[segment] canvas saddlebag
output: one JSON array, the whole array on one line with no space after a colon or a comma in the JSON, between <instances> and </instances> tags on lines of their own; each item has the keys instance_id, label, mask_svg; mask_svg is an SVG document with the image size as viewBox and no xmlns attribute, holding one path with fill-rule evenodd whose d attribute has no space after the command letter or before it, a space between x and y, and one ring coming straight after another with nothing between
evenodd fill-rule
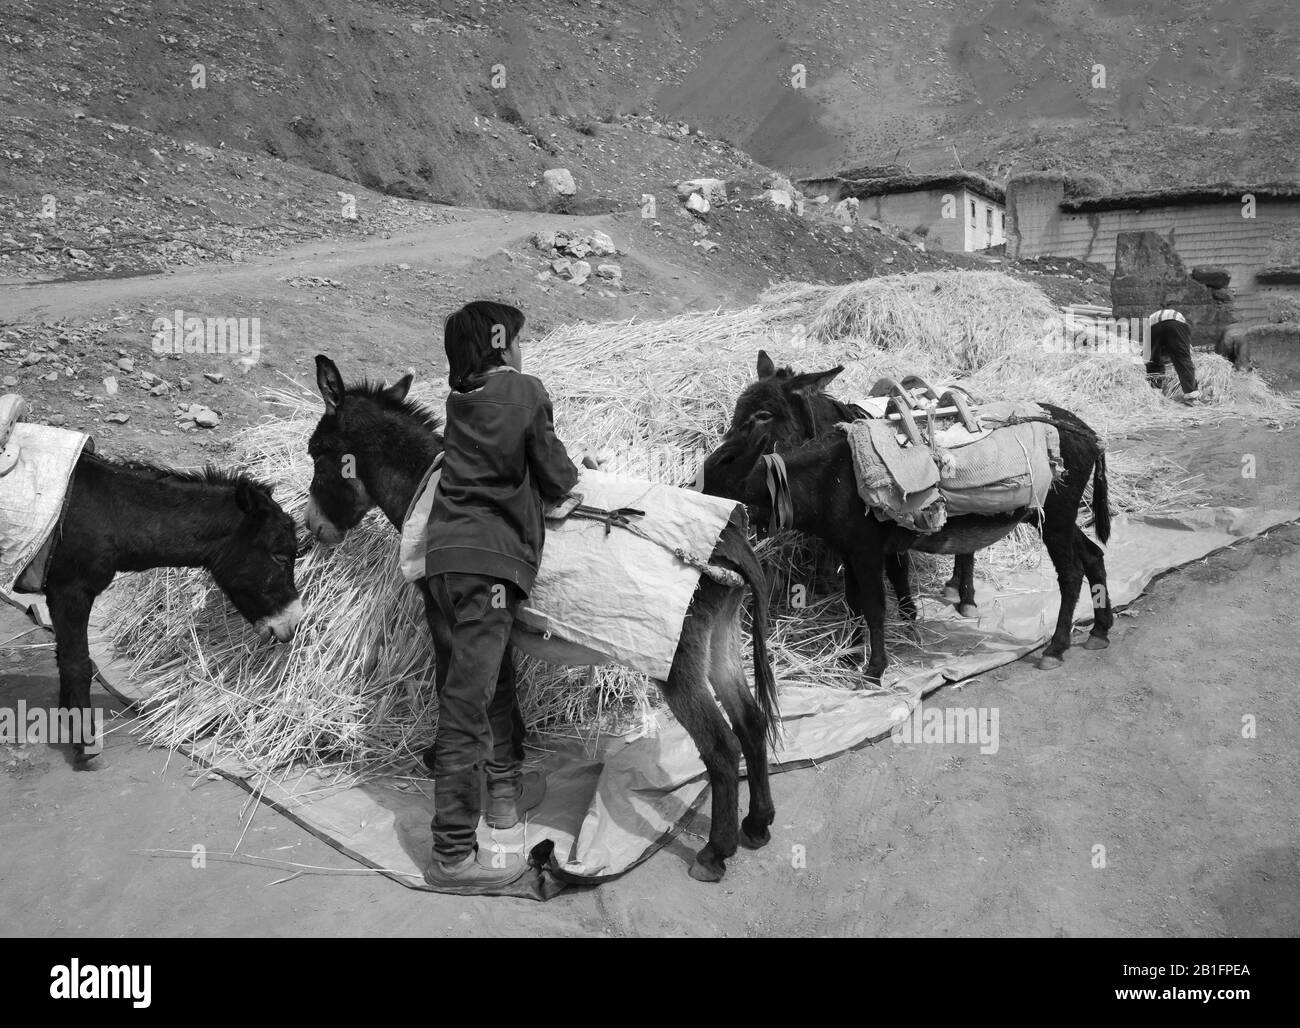
<instances>
[{"instance_id":1,"label":"canvas saddlebag","mask_svg":"<svg viewBox=\"0 0 1300 1028\"><path fill-rule=\"evenodd\" d=\"M849 439L860 497L877 518L922 533L938 532L952 515L1007 513L1026 506L1041 506L1060 470L1059 433L1054 426L1041 422L1001 425L1018 417L1042 417L1046 413L1034 403L997 402L979 406L980 432L969 432L960 422L936 429L928 445L903 444L894 426L883 419L869 419L842 425Z\"/></svg>"},{"instance_id":2,"label":"canvas saddlebag","mask_svg":"<svg viewBox=\"0 0 1300 1028\"><path fill-rule=\"evenodd\" d=\"M948 515L1005 513L1027 506L1042 506L1061 466L1058 429L1041 421L995 427L998 423L1018 417L1043 417L1046 413L1035 404L1001 402L983 405L978 414L983 431L974 435L959 424L937 432L933 442L939 470L939 492L946 503Z\"/></svg>"}]
</instances>

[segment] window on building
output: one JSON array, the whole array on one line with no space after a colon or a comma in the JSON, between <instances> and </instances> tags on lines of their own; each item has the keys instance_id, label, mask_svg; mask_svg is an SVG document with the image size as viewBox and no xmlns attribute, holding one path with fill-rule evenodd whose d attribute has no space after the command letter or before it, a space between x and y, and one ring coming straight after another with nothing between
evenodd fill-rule
<instances>
[{"instance_id":1,"label":"window on building","mask_svg":"<svg viewBox=\"0 0 1300 1028\"><path fill-rule=\"evenodd\" d=\"M993 234L993 211L991 207L986 208L986 231L989 237L991 238Z\"/></svg>"},{"instance_id":2,"label":"window on building","mask_svg":"<svg viewBox=\"0 0 1300 1028\"><path fill-rule=\"evenodd\" d=\"M977 208L976 201L972 200L970 203L970 219L973 227L977 223Z\"/></svg>"}]
</instances>

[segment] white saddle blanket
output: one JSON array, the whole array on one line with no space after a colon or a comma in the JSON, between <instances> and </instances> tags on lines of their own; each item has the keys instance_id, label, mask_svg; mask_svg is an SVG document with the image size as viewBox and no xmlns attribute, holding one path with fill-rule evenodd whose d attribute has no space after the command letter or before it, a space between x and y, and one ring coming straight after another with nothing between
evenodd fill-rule
<instances>
[{"instance_id":1,"label":"white saddle blanket","mask_svg":"<svg viewBox=\"0 0 1300 1028\"><path fill-rule=\"evenodd\" d=\"M0 590L36 593L42 592L50 550L46 544L52 542L63 517L69 482L83 449L94 450L93 441L85 434L63 429L20 422L14 426L9 445L19 449L19 460L15 467L0 479Z\"/></svg>"},{"instance_id":2,"label":"white saddle blanket","mask_svg":"<svg viewBox=\"0 0 1300 1028\"><path fill-rule=\"evenodd\" d=\"M571 517L558 525L549 522L539 571L531 593L519 607L513 641L523 652L549 663L571 665L620 664L660 680L668 677L688 608L698 585L699 572L672 553L677 548L707 561L723 530L736 511L744 518L741 504L686 489L585 469L573 491L583 496L583 505L609 511L629 506L646 512L631 521L649 540L616 526L609 530L600 522ZM401 567L410 582L424 577L425 529L437 480L436 472L410 507L402 532Z\"/></svg>"}]
</instances>

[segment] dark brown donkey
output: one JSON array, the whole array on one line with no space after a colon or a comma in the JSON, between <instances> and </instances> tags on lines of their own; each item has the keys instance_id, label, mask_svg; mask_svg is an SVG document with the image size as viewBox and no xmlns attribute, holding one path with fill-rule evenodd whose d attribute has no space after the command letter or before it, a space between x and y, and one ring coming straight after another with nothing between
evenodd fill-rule
<instances>
[{"instance_id":1,"label":"dark brown donkey","mask_svg":"<svg viewBox=\"0 0 1300 1028\"><path fill-rule=\"evenodd\" d=\"M1094 432L1070 411L1040 403L1059 430L1065 474L1049 491L1040 524L1038 511L1026 507L1005 515L963 515L951 518L943 530L926 536L869 516L858 494L847 439L834 425L862 416L861 410L825 395L824 388L843 368L800 375L786 369L778 372L764 354L759 355L759 381L744 390L726 437L704 464L702 486L707 493L743 500L755 514L757 525L767 525L772 508L762 455L775 452L784 455L793 505L794 527L824 539L845 554L846 597L853 612L866 620L871 653L866 669L866 680L877 683L885 667L883 572L888 572L906 615L903 597L909 594L906 551L957 554L962 605L974 603L972 569L973 553L1008 535L1022 521L1038 526L1055 567L1062 598L1056 629L1037 666L1043 670L1058 667L1069 644L1074 609L1085 574L1092 588L1094 623L1085 648L1104 649L1113 620L1106 588L1104 557L1100 549L1075 523L1086 484L1092 479L1097 535L1105 543L1110 531L1104 452Z\"/></svg>"},{"instance_id":2,"label":"dark brown donkey","mask_svg":"<svg viewBox=\"0 0 1300 1028\"><path fill-rule=\"evenodd\" d=\"M758 701L747 683L740 648L740 619L743 588L726 586L703 574L687 613L668 679L657 683L671 711L689 733L706 768L712 792L712 813L708 842L689 869L694 879L718 882L740 842L753 849L768 843L774 811L768 780L768 744L774 733L778 715L775 680L766 650L767 598L764 573L743 530L733 522L725 528L709 560L738 572L753 595L753 649ZM411 375L388 387L363 382L346 387L333 361L317 356L318 383L326 408L308 444L314 470L306 519L308 528L319 541L333 546L376 505L399 530L422 479L443 446L436 415L407 398ZM450 650L449 634L424 580L418 582L437 656L436 685L440 693ZM737 833L740 755L745 757L751 806ZM343 475L345 458L356 477Z\"/></svg>"},{"instance_id":3,"label":"dark brown donkey","mask_svg":"<svg viewBox=\"0 0 1300 1028\"><path fill-rule=\"evenodd\" d=\"M85 765L94 742L90 709L91 663L88 644L88 622L93 603L118 573L173 566L206 568L240 614L256 626L263 639L290 640L303 613L293 577L297 535L293 521L272 498L270 488L244 476L217 470L179 472L141 463L117 463L84 451L73 472L61 533L49 558L45 591L55 635L60 685L59 708L80 714L81 725L73 741L76 763Z\"/></svg>"}]
</instances>

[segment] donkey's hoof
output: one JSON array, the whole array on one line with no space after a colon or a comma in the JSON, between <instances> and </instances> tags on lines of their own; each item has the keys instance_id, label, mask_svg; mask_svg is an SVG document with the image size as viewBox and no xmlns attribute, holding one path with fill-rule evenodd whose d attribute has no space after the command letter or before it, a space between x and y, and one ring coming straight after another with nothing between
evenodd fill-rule
<instances>
[{"instance_id":1,"label":"donkey's hoof","mask_svg":"<svg viewBox=\"0 0 1300 1028\"><path fill-rule=\"evenodd\" d=\"M966 618L977 618L981 615L977 604L973 603L962 603L957 606L957 612L959 616Z\"/></svg>"},{"instance_id":2,"label":"donkey's hoof","mask_svg":"<svg viewBox=\"0 0 1300 1028\"><path fill-rule=\"evenodd\" d=\"M881 686L883 672L873 674L869 671L864 671L861 680L854 686L855 690L862 690L879 689Z\"/></svg>"},{"instance_id":3,"label":"donkey's hoof","mask_svg":"<svg viewBox=\"0 0 1300 1028\"><path fill-rule=\"evenodd\" d=\"M1106 636L1090 635L1083 644L1083 648L1089 650L1103 650L1109 648L1109 641Z\"/></svg>"},{"instance_id":4,"label":"donkey's hoof","mask_svg":"<svg viewBox=\"0 0 1300 1028\"><path fill-rule=\"evenodd\" d=\"M100 770L106 766L99 753L93 754L78 753L74 755L73 770L79 772L83 771L92 772Z\"/></svg>"},{"instance_id":5,"label":"donkey's hoof","mask_svg":"<svg viewBox=\"0 0 1300 1028\"><path fill-rule=\"evenodd\" d=\"M715 883L721 881L725 872L725 864L721 861L706 863L698 855L688 870L689 875L694 879L702 882Z\"/></svg>"},{"instance_id":6,"label":"donkey's hoof","mask_svg":"<svg viewBox=\"0 0 1300 1028\"><path fill-rule=\"evenodd\" d=\"M950 586L945 586L940 594L940 599L944 602L955 606L959 603L960 599L959 591L955 588Z\"/></svg>"},{"instance_id":7,"label":"donkey's hoof","mask_svg":"<svg viewBox=\"0 0 1300 1028\"><path fill-rule=\"evenodd\" d=\"M750 826L742 821L740 842L747 848L755 850L761 848L769 843L771 839L771 833L767 825Z\"/></svg>"},{"instance_id":8,"label":"donkey's hoof","mask_svg":"<svg viewBox=\"0 0 1300 1028\"><path fill-rule=\"evenodd\" d=\"M1064 660L1060 657L1044 655L1038 659L1036 666L1038 670L1052 670L1061 667Z\"/></svg>"}]
</instances>

